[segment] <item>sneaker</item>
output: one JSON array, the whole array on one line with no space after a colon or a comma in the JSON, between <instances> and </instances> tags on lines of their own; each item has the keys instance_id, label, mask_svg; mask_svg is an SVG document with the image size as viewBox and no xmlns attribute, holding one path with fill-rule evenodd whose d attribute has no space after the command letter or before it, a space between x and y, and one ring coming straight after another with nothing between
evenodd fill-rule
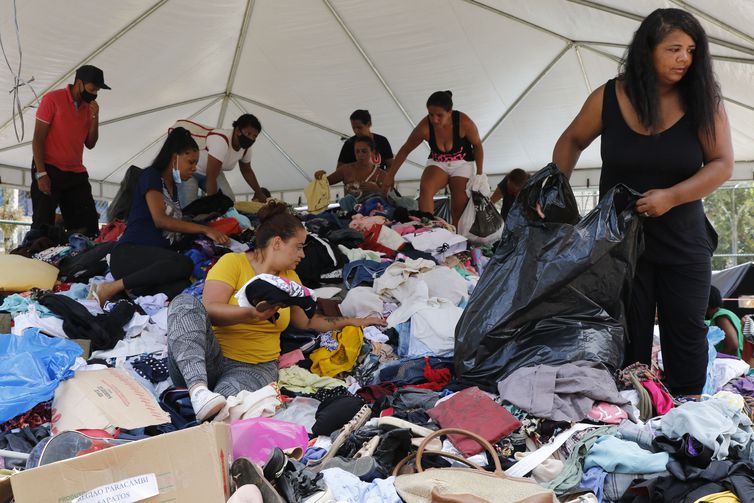
<instances>
[{"instance_id":1,"label":"sneaker","mask_svg":"<svg viewBox=\"0 0 754 503\"><path fill-rule=\"evenodd\" d=\"M251 461L243 457L235 460L231 466L231 476L236 489L248 484L252 484L258 487L262 494L264 503L286 503L282 496L278 493L268 480L264 478L261 468Z\"/></svg>"},{"instance_id":2,"label":"sneaker","mask_svg":"<svg viewBox=\"0 0 754 503\"><path fill-rule=\"evenodd\" d=\"M335 456L340 448L341 448L351 433L354 432L360 428L368 421L371 416L372 411L370 405L364 405L345 426L344 425L339 434L333 439L331 448L324 457L317 461L311 462L310 466L314 466L322 464Z\"/></svg>"},{"instance_id":3,"label":"sneaker","mask_svg":"<svg viewBox=\"0 0 754 503\"><path fill-rule=\"evenodd\" d=\"M226 406L226 400L223 396L204 387L199 387L190 396L192 406L194 410L198 422L203 422L209 420L219 413Z\"/></svg>"},{"instance_id":4,"label":"sneaker","mask_svg":"<svg viewBox=\"0 0 754 503\"><path fill-rule=\"evenodd\" d=\"M288 459L283 451L276 446L271 453L267 461L264 466L263 471L264 477L269 481L273 481L279 478L283 472Z\"/></svg>"},{"instance_id":5,"label":"sneaker","mask_svg":"<svg viewBox=\"0 0 754 503\"><path fill-rule=\"evenodd\" d=\"M371 482L378 478L385 478L389 475L373 456L367 456L354 459L349 459L339 456L329 460L322 465L322 470L333 468L339 468L356 476L363 482Z\"/></svg>"}]
</instances>

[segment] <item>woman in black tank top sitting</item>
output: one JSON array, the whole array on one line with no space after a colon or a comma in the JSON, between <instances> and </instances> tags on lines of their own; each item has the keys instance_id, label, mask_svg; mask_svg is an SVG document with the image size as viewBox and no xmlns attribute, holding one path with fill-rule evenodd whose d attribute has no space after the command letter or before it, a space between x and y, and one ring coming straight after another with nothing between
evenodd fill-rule
<instances>
[{"instance_id":1,"label":"woman in black tank top sitting","mask_svg":"<svg viewBox=\"0 0 754 503\"><path fill-rule=\"evenodd\" d=\"M672 393L695 396L701 393L706 380L707 344L704 320L710 288L711 256L717 244L717 236L705 216L701 199L711 193L732 175L733 157L730 130L718 85L713 74L707 36L699 23L690 13L677 9L658 9L643 20L626 53L619 76L596 90L590 95L580 112L556 143L552 160L569 177L581 153L597 136L601 136L602 169L600 183L600 196L620 182L643 194L637 202L636 211L643 216L645 251L638 261L627 318L629 341L625 363L650 363L655 313L657 309L666 382Z\"/></svg>"},{"instance_id":2,"label":"woman in black tank top sitting","mask_svg":"<svg viewBox=\"0 0 754 503\"><path fill-rule=\"evenodd\" d=\"M332 186L340 182L344 183L344 196L339 202L341 208L347 211L353 211L354 207L365 196L372 194L381 194L386 195L391 187L383 185L385 173L375 161L376 145L374 140L367 136L356 136L354 143L354 155L357 161L349 163L339 163L335 171L328 176L324 170L317 171L314 176L318 180L327 175L328 183Z\"/></svg>"},{"instance_id":3,"label":"woman in black tank top sitting","mask_svg":"<svg viewBox=\"0 0 754 503\"><path fill-rule=\"evenodd\" d=\"M476 125L468 116L461 112L453 110L452 95L451 91L437 91L430 96L427 102L428 115L416 126L405 143L397 153L389 170L386 182L392 185L396 173L411 152L423 141L428 141L431 151L421 178L419 201L419 211L434 213L434 195L445 186L450 185L452 223L456 226L467 204L466 186L469 179L474 173L474 162L477 174L483 173L483 148Z\"/></svg>"}]
</instances>

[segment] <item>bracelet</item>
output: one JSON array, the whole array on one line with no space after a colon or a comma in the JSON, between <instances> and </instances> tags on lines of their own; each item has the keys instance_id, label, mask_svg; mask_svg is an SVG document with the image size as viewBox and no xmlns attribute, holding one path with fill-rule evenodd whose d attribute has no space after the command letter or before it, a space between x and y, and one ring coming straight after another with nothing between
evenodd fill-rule
<instances>
[{"instance_id":1,"label":"bracelet","mask_svg":"<svg viewBox=\"0 0 754 503\"><path fill-rule=\"evenodd\" d=\"M36 180L40 180L42 178L49 175L48 174L47 172L36 172L34 175L36 179Z\"/></svg>"}]
</instances>

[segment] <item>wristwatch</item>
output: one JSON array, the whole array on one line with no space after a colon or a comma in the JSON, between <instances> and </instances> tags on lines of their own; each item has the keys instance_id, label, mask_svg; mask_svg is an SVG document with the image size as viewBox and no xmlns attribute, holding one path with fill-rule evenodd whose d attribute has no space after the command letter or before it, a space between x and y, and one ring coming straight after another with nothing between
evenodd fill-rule
<instances>
[{"instance_id":1,"label":"wristwatch","mask_svg":"<svg viewBox=\"0 0 754 503\"><path fill-rule=\"evenodd\" d=\"M46 172L35 172L34 177L35 175L36 180L38 180L49 174Z\"/></svg>"}]
</instances>

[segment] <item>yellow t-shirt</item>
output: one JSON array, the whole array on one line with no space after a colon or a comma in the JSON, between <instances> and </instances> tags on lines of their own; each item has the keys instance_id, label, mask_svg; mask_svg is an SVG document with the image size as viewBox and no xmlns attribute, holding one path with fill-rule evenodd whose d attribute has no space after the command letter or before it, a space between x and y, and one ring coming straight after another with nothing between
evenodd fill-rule
<instances>
[{"instance_id":1,"label":"yellow t-shirt","mask_svg":"<svg viewBox=\"0 0 754 503\"><path fill-rule=\"evenodd\" d=\"M224 356L234 360L253 364L268 362L278 359L280 354L280 335L288 326L290 319L290 308L282 308L278 310L279 318L273 323L267 320L224 326L213 327ZM238 305L235 293L251 279L256 275L245 253L228 253L220 258L218 262L209 270L206 281L217 280L229 285L235 290L229 300L229 304ZM284 278L301 283L300 279L294 270L288 270L279 275Z\"/></svg>"}]
</instances>

